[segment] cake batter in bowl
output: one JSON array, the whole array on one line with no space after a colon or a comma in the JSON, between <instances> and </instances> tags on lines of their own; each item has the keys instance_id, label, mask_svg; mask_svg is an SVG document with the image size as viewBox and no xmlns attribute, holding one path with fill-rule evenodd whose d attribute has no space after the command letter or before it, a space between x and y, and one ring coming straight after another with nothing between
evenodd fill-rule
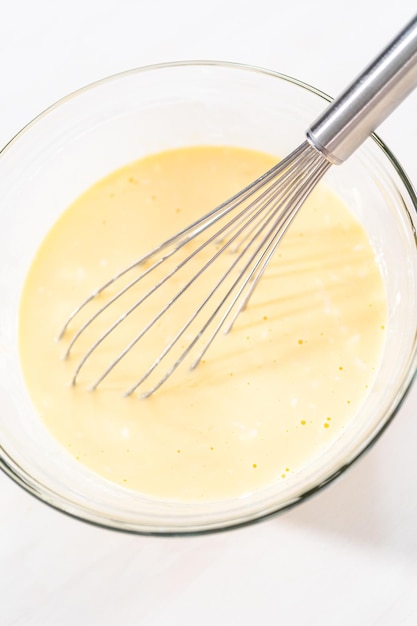
<instances>
[{"instance_id":1,"label":"cake batter in bowl","mask_svg":"<svg viewBox=\"0 0 417 626\"><path fill-rule=\"evenodd\" d=\"M2 467L18 482L45 501L74 516L109 527L146 533L191 533L228 528L268 516L302 500L343 471L376 439L395 413L414 375L416 358L416 304L417 256L414 232L416 200L412 188L398 163L378 138L369 139L350 161L327 175L322 188L293 225L264 283L280 273L280 283L261 291L230 333L192 374L185 372L165 390L146 400L120 397L117 378L103 390L89 394L84 387L64 388L68 363L59 362L60 346L46 342L35 308L59 302L56 321L68 315L66 270L53 260L83 249L80 221L69 220L75 206L90 217L89 206L103 205L101 220L114 219L105 207L117 198L121 207L129 207L137 188L155 215L163 209L154 181L170 185L166 172L175 170L177 184L194 163L196 170L187 183L205 182L215 195L201 194L210 203L228 191L227 184L241 186L299 143L308 122L324 108L326 96L293 79L254 68L218 63L179 63L140 69L107 79L78 92L60 102L22 131L2 153L1 276L4 315L0 335L1 399L2 415L0 422ZM119 262L115 238L127 254L134 254L135 236L122 246L131 222L115 215L125 232L117 234L111 222L102 244L87 233L89 259L70 278L82 291L97 272L106 279ZM174 233L198 203L202 207L198 195L181 195L169 204L170 216L157 220L153 231L144 231L141 238L163 240L172 223ZM32 391L51 384L53 364L66 375L58 382L63 395L53 410L55 427L48 420L48 398L36 399ZM23 286L31 266L28 284L44 259L43 274L51 283L40 285L45 293L26 290L21 305L21 352L29 394L20 365L18 320ZM122 425L113 407L113 427L98 405L111 393L116 407L125 404L132 413ZM330 320L342 320L336 332L313 317L318 301ZM363 247L373 252L374 283L367 283ZM363 324L369 325L371 352L363 353ZM72 208L57 222L33 264L34 256L49 229L72 203ZM84 418L74 399L82 394L90 405ZM328 364L320 363L320 348L327 341ZM302 397L299 381L306 381L311 397ZM332 299L316 270L325 271ZM123 452L123 460L110 451L109 441ZM306 283L297 287L302 262ZM217 176L230 167L225 186ZM86 228L97 228L98 210ZM27 368L29 350L32 356L32 382ZM356 312L351 293L361 294ZM324 249L318 235L327 236L328 248ZM355 368L357 378L343 388ZM364 239L349 240L355 229ZM50 256L55 240L58 257ZM343 301L351 313L340 313ZM333 342L344 334L345 344Z\"/></svg>"}]
</instances>

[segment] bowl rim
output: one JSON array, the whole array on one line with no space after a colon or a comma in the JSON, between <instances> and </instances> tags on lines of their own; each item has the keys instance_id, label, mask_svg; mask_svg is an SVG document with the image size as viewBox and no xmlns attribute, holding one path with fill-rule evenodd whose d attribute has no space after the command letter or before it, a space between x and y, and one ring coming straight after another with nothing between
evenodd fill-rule
<instances>
[{"instance_id":1,"label":"bowl rim","mask_svg":"<svg viewBox=\"0 0 417 626\"><path fill-rule=\"evenodd\" d=\"M398 413L417 375L417 364L415 353L409 369L409 375L387 418L379 426L370 439L352 455L349 461L338 467L328 476L290 502L278 509L255 513L243 520L218 523L214 525L200 528L167 530L160 528L145 530L141 527L135 528L132 523L125 524L119 520L113 520L88 510L81 504L71 504L70 500L41 485L13 460L0 444L0 469L24 490L45 504L66 515L91 525L121 532L146 536L194 536L241 528L268 519L289 510L297 504L303 502L332 482L342 474L374 445ZM277 71L250 64L216 60L182 60L150 64L118 72L89 83L69 93L48 106L20 129L0 150L0 158L12 148L14 144L34 126L50 113L86 92L108 83L133 75L172 68L191 67L215 67L261 74L284 81L299 87L319 97L329 104L334 99L326 93L301 80ZM417 193L411 181L399 161L388 147L376 133L372 133L370 137L392 165L408 194L417 215Z\"/></svg>"}]
</instances>

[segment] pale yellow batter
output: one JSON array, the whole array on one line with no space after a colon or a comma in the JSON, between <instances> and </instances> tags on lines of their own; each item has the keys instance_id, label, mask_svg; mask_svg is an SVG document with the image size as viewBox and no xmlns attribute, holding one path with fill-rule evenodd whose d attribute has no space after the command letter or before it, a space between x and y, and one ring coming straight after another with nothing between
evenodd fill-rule
<instances>
[{"instance_id":1,"label":"pale yellow batter","mask_svg":"<svg viewBox=\"0 0 417 626\"><path fill-rule=\"evenodd\" d=\"M377 368L383 344L386 309L384 285L366 234L345 206L323 185L312 195L281 245L251 301L228 336L219 336L202 362L192 373L184 366L156 393L145 400L136 395L124 399L121 394L143 374L140 361L158 338L152 338L120 364L94 393L86 390L120 348L134 336L143 323L139 313L125 322L86 364L75 387L68 386L77 363L90 344L127 305L126 297L81 337L67 361L60 358L79 325L98 306L94 302L70 327L61 343L53 341L71 311L94 289L149 249L213 207L270 167L274 161L269 155L233 148L198 147L171 151L146 158L117 171L92 187L64 213L45 239L31 267L23 293L20 314L20 348L23 371L35 406L48 428L76 460L121 486L153 495L186 500L211 499L242 495L289 476L315 458L341 434L363 401ZM163 346L166 330L158 333ZM170 315L181 316L180 309Z\"/></svg>"}]
</instances>

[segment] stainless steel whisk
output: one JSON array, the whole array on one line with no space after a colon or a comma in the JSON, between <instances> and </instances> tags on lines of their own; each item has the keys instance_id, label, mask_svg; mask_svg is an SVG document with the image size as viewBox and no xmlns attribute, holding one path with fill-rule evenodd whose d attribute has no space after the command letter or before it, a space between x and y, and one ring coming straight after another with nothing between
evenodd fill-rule
<instances>
[{"instance_id":1,"label":"stainless steel whisk","mask_svg":"<svg viewBox=\"0 0 417 626\"><path fill-rule=\"evenodd\" d=\"M245 307L283 236L306 199L330 166L344 162L373 131L417 85L417 15L362 73L324 112L307 130L305 141L286 158L234 196L124 269L94 292L71 313L58 338L62 338L71 322L86 305L124 276L141 266L145 266L142 272L121 288L78 329L69 343L64 358L68 357L78 339L99 316L117 300L157 269L167 265L166 274L149 288L96 340L82 357L75 369L72 384L76 383L80 371L91 356L109 335L158 290L164 287L185 266L196 263L199 255L213 248L213 255L198 262L194 273L121 351L89 389L95 389L144 336L149 332L197 280L204 280L204 273L225 251L234 252L228 267L200 303L151 364L125 395L130 395L149 378L178 343L183 340L193 323L199 316L204 315L201 325L162 376L141 396L148 397L160 387L195 348L196 355L190 367L196 367L220 330L228 332L239 314ZM197 240L196 248L184 254L187 244ZM205 233L209 233L200 244L198 238Z\"/></svg>"}]
</instances>

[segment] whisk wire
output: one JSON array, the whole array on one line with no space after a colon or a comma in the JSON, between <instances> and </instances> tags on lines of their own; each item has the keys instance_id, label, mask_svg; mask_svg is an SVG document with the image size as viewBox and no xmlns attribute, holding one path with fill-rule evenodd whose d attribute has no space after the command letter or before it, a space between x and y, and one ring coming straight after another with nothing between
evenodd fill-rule
<instances>
[{"instance_id":1,"label":"whisk wire","mask_svg":"<svg viewBox=\"0 0 417 626\"><path fill-rule=\"evenodd\" d=\"M230 238L193 276L183 287L150 321L141 331L110 364L100 377L91 387L93 391L122 359L159 320L165 313L213 263L248 227L258 217L263 215L266 207L272 206L267 214L272 220L273 208L271 201L280 194L281 188L272 184L239 213L201 245L167 276L149 291L138 301L99 338L86 354L76 371L77 376L85 361L104 339L134 310L158 288L163 284L182 266L189 262L196 254L215 241L219 241L219 235L230 229L237 219L240 224L240 228L232 234ZM221 285L268 223L268 219L257 233L229 267L212 290L190 317L184 325L136 385L128 391L126 395L130 395L151 373L177 342ZM242 218L246 218L246 222L242 222ZM264 204L259 205L261 199Z\"/></svg>"},{"instance_id":2,"label":"whisk wire","mask_svg":"<svg viewBox=\"0 0 417 626\"><path fill-rule=\"evenodd\" d=\"M87 350L77 364L71 383L76 384L81 370L92 354L118 326L176 274L210 246L216 245L216 250L208 260L204 260L191 277L147 323L118 354L89 388L96 389L109 374L132 349L161 319L167 312L222 254L234 252L233 260L211 289L136 383L129 388L125 395L130 395L147 380L177 344L220 288L226 287L226 291L213 309L208 311L200 328L161 378L141 396L147 397L156 391L184 361L209 328L215 325L208 339L190 366L196 367L222 328L228 333L238 316L246 306L276 248L303 202L330 164L322 154L306 141L285 159L227 201L164 242L120 272L89 296L69 317L60 335L64 334L70 323L87 304L129 272L150 261L151 265L144 269L111 297L81 325L70 341L64 356L68 357L77 340L96 319L117 300L141 281L170 260L174 261L174 265L109 326ZM175 259L187 244L209 229L216 230L183 258ZM235 270L238 274L227 287L226 282ZM243 260L243 266L236 270Z\"/></svg>"},{"instance_id":3,"label":"whisk wire","mask_svg":"<svg viewBox=\"0 0 417 626\"><path fill-rule=\"evenodd\" d=\"M134 311L200 252L215 241L238 220L243 217L255 207L261 198L268 198L272 185L254 200L237 215L199 246L161 279L138 300L103 333L86 352L76 368L71 384L75 384L80 371L85 363L91 355L106 338ZM159 313L142 330L135 338L110 365L99 379L90 387L94 390L108 374L130 350L154 325L164 314L211 264L231 243L243 229L242 227L233 239L229 240L228 244L220 249L209 262L204 265L195 275ZM146 276L183 247L188 239L179 242L175 248L144 271L121 290L84 323L74 336L63 358L67 358L76 341L92 322L114 302ZM239 206L233 197L231 206L231 210ZM141 259L149 259L152 253ZM256 189L261 188L255 180ZM218 217L210 223L218 222ZM165 244L157 248L162 249ZM202 221L207 219L203 216ZM205 225L204 230L209 226ZM267 178L269 183L269 177L262 177ZM103 291L102 287L99 291Z\"/></svg>"}]
</instances>

